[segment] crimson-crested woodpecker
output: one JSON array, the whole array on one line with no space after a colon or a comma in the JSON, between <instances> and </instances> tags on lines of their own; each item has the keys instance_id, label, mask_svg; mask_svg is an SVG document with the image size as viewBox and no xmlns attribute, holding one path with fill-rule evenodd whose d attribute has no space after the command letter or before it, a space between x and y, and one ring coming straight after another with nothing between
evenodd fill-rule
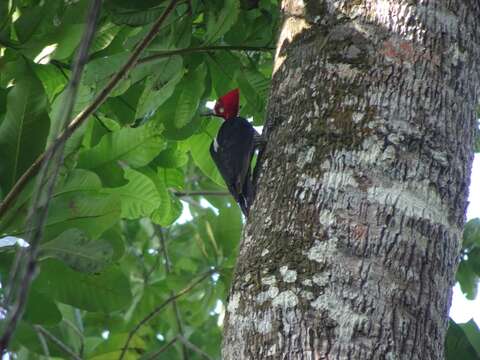
<instances>
[{"instance_id":1,"label":"crimson-crested woodpecker","mask_svg":"<svg viewBox=\"0 0 480 360\"><path fill-rule=\"evenodd\" d=\"M244 118L238 116L239 108L239 89L235 89L220 97L216 102L212 112L209 114L225 119L219 130L210 147L210 153L230 192L240 207L244 215L248 216L250 206L253 200L254 192L251 175L251 163L255 149L263 140L250 123Z\"/></svg>"}]
</instances>

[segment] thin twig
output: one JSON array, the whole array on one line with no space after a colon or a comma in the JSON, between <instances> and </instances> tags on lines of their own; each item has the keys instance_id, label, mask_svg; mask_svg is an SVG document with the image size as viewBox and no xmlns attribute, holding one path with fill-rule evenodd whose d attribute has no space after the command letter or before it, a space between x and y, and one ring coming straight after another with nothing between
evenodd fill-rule
<instances>
[{"instance_id":1,"label":"thin twig","mask_svg":"<svg viewBox=\"0 0 480 360\"><path fill-rule=\"evenodd\" d=\"M216 271L217 270L213 269L206 272L202 276L180 291L175 295L170 297L165 301L157 307L145 317L129 332L127 339L123 347L120 355L119 360L123 359L128 348L129 343L135 334L141 327L147 323L153 318L159 314L168 304L186 294L196 287L199 284Z\"/></svg>"},{"instance_id":2,"label":"thin twig","mask_svg":"<svg viewBox=\"0 0 480 360\"><path fill-rule=\"evenodd\" d=\"M230 195L230 193L225 191L186 191L184 192L180 191L176 191L172 193L178 197L202 196L226 196Z\"/></svg>"},{"instance_id":3,"label":"thin twig","mask_svg":"<svg viewBox=\"0 0 480 360\"><path fill-rule=\"evenodd\" d=\"M79 356L82 357L83 357L84 345L84 335L82 331L73 323L68 319L64 318L63 320L65 324L69 327L79 336L81 345L80 346Z\"/></svg>"},{"instance_id":4,"label":"thin twig","mask_svg":"<svg viewBox=\"0 0 480 360\"><path fill-rule=\"evenodd\" d=\"M13 282L8 284L8 298L15 302L9 309L8 316L2 337L0 339L0 356L6 351L17 326L22 317L27 300L31 283L37 271L37 260L39 244L43 236L44 226L47 218L49 205L58 173L62 164L64 147L66 138L55 142L44 155L38 166L40 172L27 218L26 225L27 234L26 238L30 246L24 250L20 250L17 254L17 259L26 259L22 265L20 260L13 263L17 265L13 270L14 274L12 278ZM65 100L58 120L58 126L52 130L59 133L66 124L72 113L82 73L88 57L88 52L94 36L101 5L101 0L93 0L87 16L87 25L77 53L71 80L67 88Z\"/></svg>"},{"instance_id":5,"label":"thin twig","mask_svg":"<svg viewBox=\"0 0 480 360\"><path fill-rule=\"evenodd\" d=\"M48 345L45 338L43 333L35 326L34 325L35 331L36 333L43 350L45 357L50 358L50 354L49 350Z\"/></svg>"},{"instance_id":6,"label":"thin twig","mask_svg":"<svg viewBox=\"0 0 480 360\"><path fill-rule=\"evenodd\" d=\"M156 225L155 229L159 236L160 245L165 261L165 271L167 275L171 273L171 263L168 255L168 251L166 246L166 242L162 227ZM174 313L176 321L179 334L182 336L184 335L183 326L181 318L179 309L178 308L177 303L174 299L172 302L172 309ZM182 346L183 358L188 360L188 354L186 346L183 344ZM173 296L175 295L174 291L171 291L170 295Z\"/></svg>"},{"instance_id":7,"label":"thin twig","mask_svg":"<svg viewBox=\"0 0 480 360\"><path fill-rule=\"evenodd\" d=\"M110 80L104 88L91 103L74 118L67 127L54 142L48 150L40 155L34 162L22 175L18 180L0 205L0 218L20 193L31 178L33 178L38 172L42 163L50 149L56 146L56 144L64 142L91 116L100 105L102 105L116 86L137 63L141 54L144 50L151 42L159 31L162 24L175 7L178 0L172 0L158 20L154 24L149 32L138 44L133 51L131 56L123 66Z\"/></svg>"},{"instance_id":8,"label":"thin twig","mask_svg":"<svg viewBox=\"0 0 480 360\"><path fill-rule=\"evenodd\" d=\"M44 328L42 326L36 325L35 327L39 332L47 337L65 353L75 360L82 360L73 350L52 334Z\"/></svg>"},{"instance_id":9,"label":"thin twig","mask_svg":"<svg viewBox=\"0 0 480 360\"><path fill-rule=\"evenodd\" d=\"M178 340L183 344L195 352L202 356L206 359L209 360L213 360L208 354L192 343L190 342L182 336L181 335L177 335Z\"/></svg>"},{"instance_id":10,"label":"thin twig","mask_svg":"<svg viewBox=\"0 0 480 360\"><path fill-rule=\"evenodd\" d=\"M165 351L178 340L177 337L175 337L171 340L157 351L148 356L145 360L157 359L158 355L164 352Z\"/></svg>"},{"instance_id":11,"label":"thin twig","mask_svg":"<svg viewBox=\"0 0 480 360\"><path fill-rule=\"evenodd\" d=\"M271 47L267 46L263 47L253 46L224 46L220 45L218 46L212 46L198 47L177 49L171 50L161 51L146 57L140 59L138 63L141 64L157 60L158 59L168 57L175 55L179 55L183 54L199 52L225 51L262 51L262 52L275 50L275 47Z\"/></svg>"}]
</instances>

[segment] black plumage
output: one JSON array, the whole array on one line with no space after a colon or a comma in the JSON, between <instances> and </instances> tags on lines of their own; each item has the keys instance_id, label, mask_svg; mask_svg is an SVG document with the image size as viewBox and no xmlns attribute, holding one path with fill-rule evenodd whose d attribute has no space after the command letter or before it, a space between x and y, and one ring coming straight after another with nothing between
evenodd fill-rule
<instances>
[{"instance_id":1,"label":"black plumage","mask_svg":"<svg viewBox=\"0 0 480 360\"><path fill-rule=\"evenodd\" d=\"M245 119L241 117L233 117L223 122L216 137L210 147L210 153L226 184L230 192L239 205L244 215L247 216L252 199L253 192L251 176L251 162L255 148L254 139L256 132L252 125Z\"/></svg>"}]
</instances>

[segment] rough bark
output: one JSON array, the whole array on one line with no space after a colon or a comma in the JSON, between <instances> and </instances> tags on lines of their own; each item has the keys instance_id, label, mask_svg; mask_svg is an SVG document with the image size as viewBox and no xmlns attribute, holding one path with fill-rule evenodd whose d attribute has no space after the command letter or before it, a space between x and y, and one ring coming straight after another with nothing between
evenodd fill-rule
<instances>
[{"instance_id":1,"label":"rough bark","mask_svg":"<svg viewBox=\"0 0 480 360\"><path fill-rule=\"evenodd\" d=\"M442 359L454 274L457 265L468 190L479 83L480 35L480 2L476 0L406 0L322 1L282 0L284 18L278 46L268 114L267 145L262 161L256 200L246 226L231 290L225 323L223 359Z\"/></svg>"}]
</instances>

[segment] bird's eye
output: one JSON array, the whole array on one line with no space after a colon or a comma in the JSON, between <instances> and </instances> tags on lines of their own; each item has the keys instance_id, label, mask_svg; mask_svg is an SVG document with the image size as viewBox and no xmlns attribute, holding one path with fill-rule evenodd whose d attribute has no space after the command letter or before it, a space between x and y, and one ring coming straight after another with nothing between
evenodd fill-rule
<instances>
[{"instance_id":1,"label":"bird's eye","mask_svg":"<svg viewBox=\"0 0 480 360\"><path fill-rule=\"evenodd\" d=\"M222 107L220 107L218 111L220 112L218 113L223 113L224 112L224 108Z\"/></svg>"}]
</instances>

